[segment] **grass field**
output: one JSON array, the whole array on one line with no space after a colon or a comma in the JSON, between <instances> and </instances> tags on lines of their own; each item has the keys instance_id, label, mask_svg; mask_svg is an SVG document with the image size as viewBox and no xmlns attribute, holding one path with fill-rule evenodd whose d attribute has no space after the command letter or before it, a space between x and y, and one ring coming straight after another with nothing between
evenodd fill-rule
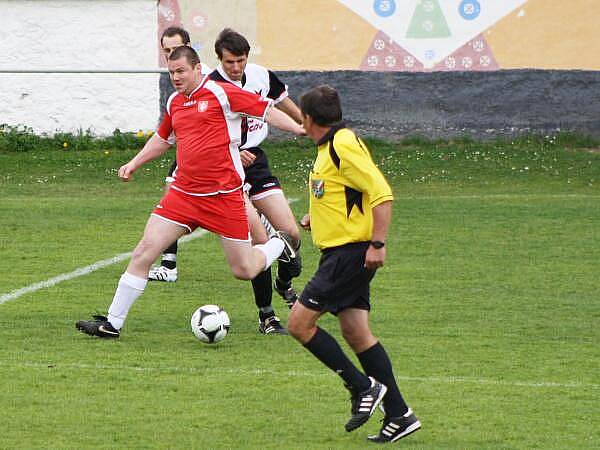
<instances>
[{"instance_id":1,"label":"grass field","mask_svg":"<svg viewBox=\"0 0 600 450\"><path fill-rule=\"evenodd\" d=\"M120 341L97 340L76 332L74 322L107 308L126 261L20 296L17 290L131 250L140 237L149 212L160 197L170 158L154 162L127 184L117 181L116 169L133 155L129 150L58 150L0 154L0 449L156 448L239 449L368 449L365 437L379 430L379 411L364 427L350 434L342 430L349 413L348 395L339 380L289 337L259 335L250 284L232 279L216 238L208 234L181 245L179 258L180 280L173 284L151 284L132 309ZM561 449L600 448L600 276L600 152L575 138L525 138L512 142L429 142L413 138L396 145L371 140L374 156L392 185L396 196L394 220L388 241L388 262L374 280L372 327L391 355L401 390L422 422L423 430L393 445L409 449ZM297 217L307 210L305 179L313 154L312 143L303 141L268 146L273 168L283 182ZM232 321L231 334L217 346L202 345L190 332L189 317L199 305L216 302L228 311ZM303 247L305 270L295 285L301 289L316 267L318 254L306 233ZM325 317L321 325L339 337L334 318ZM279 298L273 300L284 322L288 313Z\"/></svg>"}]
</instances>

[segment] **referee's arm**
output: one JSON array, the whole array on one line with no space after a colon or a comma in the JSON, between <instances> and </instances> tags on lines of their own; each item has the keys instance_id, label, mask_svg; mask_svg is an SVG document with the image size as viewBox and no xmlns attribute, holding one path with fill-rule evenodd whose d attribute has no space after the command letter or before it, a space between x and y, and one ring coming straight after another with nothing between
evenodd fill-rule
<instances>
[{"instance_id":1,"label":"referee's arm","mask_svg":"<svg viewBox=\"0 0 600 450\"><path fill-rule=\"evenodd\" d=\"M387 200L373 207L372 211L373 217L373 231L371 240L376 241L385 242L392 216L392 200ZM386 247L384 246L378 249L371 245L370 245L367 250L365 257L365 266L369 269L373 270L383 266L386 258Z\"/></svg>"}]
</instances>

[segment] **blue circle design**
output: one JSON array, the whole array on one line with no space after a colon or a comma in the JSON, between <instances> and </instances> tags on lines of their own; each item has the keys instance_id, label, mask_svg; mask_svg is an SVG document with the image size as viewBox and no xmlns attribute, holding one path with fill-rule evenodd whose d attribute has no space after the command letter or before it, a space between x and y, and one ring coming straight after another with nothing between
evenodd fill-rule
<instances>
[{"instance_id":1,"label":"blue circle design","mask_svg":"<svg viewBox=\"0 0 600 450\"><path fill-rule=\"evenodd\" d=\"M473 20L477 18L480 14L481 10L481 6L478 0L462 0L459 7L459 12L463 19L468 20Z\"/></svg>"},{"instance_id":2,"label":"blue circle design","mask_svg":"<svg viewBox=\"0 0 600 450\"><path fill-rule=\"evenodd\" d=\"M394 14L396 8L396 4L395 0L375 0L373 6L374 10L376 14L382 17L388 17Z\"/></svg>"}]
</instances>

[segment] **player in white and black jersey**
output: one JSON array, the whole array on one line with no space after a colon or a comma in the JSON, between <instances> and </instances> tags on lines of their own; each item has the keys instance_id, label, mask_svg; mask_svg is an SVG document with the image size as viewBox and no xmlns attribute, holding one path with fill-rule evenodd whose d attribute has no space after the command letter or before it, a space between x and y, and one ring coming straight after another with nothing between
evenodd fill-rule
<instances>
[{"instance_id":1,"label":"player in white and black jersey","mask_svg":"<svg viewBox=\"0 0 600 450\"><path fill-rule=\"evenodd\" d=\"M262 216L266 218L274 228L287 233L294 241L297 258L287 263L279 262L274 287L290 307L297 299L297 295L292 286L292 279L300 274L301 266L299 253L300 241L300 233L295 218L283 193L279 180L271 172L266 153L259 147L268 135L268 124L259 120L249 118L242 122L242 142L240 146L240 154L246 174L246 191L252 204ZM248 63L250 45L244 36L230 29L224 29L219 35L215 43L215 51L221 64L209 75L213 80L230 82L247 91L259 94L263 97L271 99L277 108L283 111L298 123L302 124L302 117L299 109L288 96L287 86L271 71L257 64ZM252 280L256 303L260 310L261 330L269 328L269 323L276 320L271 306L272 292L271 270L269 269ZM265 242L268 238L262 227L256 226L252 236L255 243Z\"/></svg>"},{"instance_id":2,"label":"player in white and black jersey","mask_svg":"<svg viewBox=\"0 0 600 450\"><path fill-rule=\"evenodd\" d=\"M285 232L292 238L296 251L300 246L300 233L293 214L285 197L278 179L271 173L266 155L259 146L268 134L268 125L262 121L249 118L243 120L240 153L246 176L246 192L250 200L259 213L263 215L275 229ZM274 73L259 65L247 63L250 47L248 41L241 35L230 29L225 29L219 35L215 43L215 49L221 65L209 75L213 80L229 82L243 89L273 100L276 107L290 116L298 123L302 121L299 109L288 96L287 87ZM256 304L259 309L259 330L265 334L277 333L282 334L286 332L272 308L272 295L273 287L271 270L269 269L252 280ZM300 274L301 264L298 252L297 257L286 263L280 261L274 286L276 291L283 297L290 308L297 299L297 295L292 286L292 279ZM175 243L165 251L161 265L152 269L148 278L158 281L174 281L178 278L175 264L177 248ZM263 224L251 221L253 216L249 214L253 243L258 244L268 241L268 235ZM175 162L166 181L172 181L177 172Z\"/></svg>"}]
</instances>

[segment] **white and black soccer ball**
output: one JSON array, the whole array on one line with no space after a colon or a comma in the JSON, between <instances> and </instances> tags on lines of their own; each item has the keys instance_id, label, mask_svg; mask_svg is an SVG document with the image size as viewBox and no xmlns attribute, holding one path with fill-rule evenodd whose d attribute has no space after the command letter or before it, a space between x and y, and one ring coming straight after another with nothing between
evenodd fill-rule
<instances>
[{"instance_id":1,"label":"white and black soccer ball","mask_svg":"<svg viewBox=\"0 0 600 450\"><path fill-rule=\"evenodd\" d=\"M191 328L195 336L202 342L211 344L219 342L225 338L230 327L230 320L228 315L223 309L216 305L204 305L197 309L193 314L191 318Z\"/></svg>"}]
</instances>

